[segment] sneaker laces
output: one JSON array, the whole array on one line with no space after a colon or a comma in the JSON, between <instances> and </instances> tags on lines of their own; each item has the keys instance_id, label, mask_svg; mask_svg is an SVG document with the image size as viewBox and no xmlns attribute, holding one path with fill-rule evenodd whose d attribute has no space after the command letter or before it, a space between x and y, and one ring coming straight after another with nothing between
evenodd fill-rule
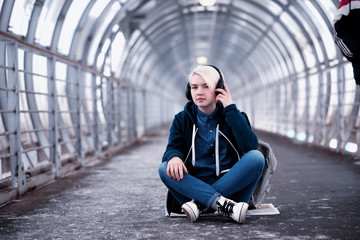
<instances>
[{"instance_id":1,"label":"sneaker laces","mask_svg":"<svg viewBox=\"0 0 360 240\"><path fill-rule=\"evenodd\" d=\"M200 214L206 211L208 209L202 205L202 204L195 200L192 201L197 205L197 206L199 210Z\"/></svg>"},{"instance_id":2,"label":"sneaker laces","mask_svg":"<svg viewBox=\"0 0 360 240\"><path fill-rule=\"evenodd\" d=\"M229 215L233 214L233 210L234 204L232 201L225 200L223 205L222 206L218 200L216 203L218 205L218 209L219 213L220 213L225 216L228 217L232 217Z\"/></svg>"}]
</instances>

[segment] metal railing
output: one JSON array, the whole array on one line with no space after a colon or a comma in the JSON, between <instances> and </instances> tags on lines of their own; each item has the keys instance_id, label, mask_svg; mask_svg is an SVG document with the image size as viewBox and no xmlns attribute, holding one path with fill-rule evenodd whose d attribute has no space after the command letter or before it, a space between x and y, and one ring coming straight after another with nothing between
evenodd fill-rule
<instances>
[{"instance_id":1,"label":"metal railing","mask_svg":"<svg viewBox=\"0 0 360 240\"><path fill-rule=\"evenodd\" d=\"M243 109L251 114L254 127L257 129L289 137L295 141L321 147L344 154L343 156L358 157L360 153L360 135L359 131L360 119L359 114L360 94L360 90L356 85L352 75L352 68L351 63L345 61L335 64L330 67L320 69L304 78L300 77L279 82L273 86L261 89L250 95L244 96L239 102Z\"/></svg>"},{"instance_id":2,"label":"metal railing","mask_svg":"<svg viewBox=\"0 0 360 240\"><path fill-rule=\"evenodd\" d=\"M0 171L0 205L31 189L39 186L79 168L95 158L115 152L123 147L135 142L148 131L163 124L172 118L171 102L167 101L165 107L160 95L154 92L139 88L89 67L43 48L28 43L16 37L4 32L0 32Z\"/></svg>"}]
</instances>

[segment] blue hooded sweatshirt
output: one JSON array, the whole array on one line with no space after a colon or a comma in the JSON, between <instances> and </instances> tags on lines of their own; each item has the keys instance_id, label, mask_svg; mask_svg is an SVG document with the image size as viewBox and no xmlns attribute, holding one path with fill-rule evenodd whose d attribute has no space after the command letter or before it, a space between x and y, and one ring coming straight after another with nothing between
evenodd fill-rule
<instances>
[{"instance_id":1,"label":"blue hooded sweatshirt","mask_svg":"<svg viewBox=\"0 0 360 240\"><path fill-rule=\"evenodd\" d=\"M241 113L234 103L224 108L222 104L218 102L217 106L218 108L214 117L217 127L217 131L226 139L227 149L226 158L231 160L230 167L232 167L241 157L246 152L257 149L258 145L258 141L257 137L250 127L245 113ZM197 124L197 115L198 107L191 101L185 105L184 110L175 115L170 131L168 143L166 150L161 161L169 161L172 157L177 156L183 160L190 174L194 171L194 167L196 158L196 150L192 151L194 145L194 141L198 127ZM217 163L217 168L216 175L219 176L219 173L227 169L221 169L221 164Z\"/></svg>"}]
</instances>

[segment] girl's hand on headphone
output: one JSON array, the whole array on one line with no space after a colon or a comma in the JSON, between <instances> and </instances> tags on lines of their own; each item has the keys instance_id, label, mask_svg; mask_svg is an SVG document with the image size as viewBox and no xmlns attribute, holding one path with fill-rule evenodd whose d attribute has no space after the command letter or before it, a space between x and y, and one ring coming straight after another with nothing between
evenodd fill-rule
<instances>
[{"instance_id":1,"label":"girl's hand on headphone","mask_svg":"<svg viewBox=\"0 0 360 240\"><path fill-rule=\"evenodd\" d=\"M223 104L224 108L232 104L233 104L232 98L228 87L224 82L224 88L226 89L221 89L219 88L214 90L219 93L216 97L216 102L220 102L219 101Z\"/></svg>"}]
</instances>

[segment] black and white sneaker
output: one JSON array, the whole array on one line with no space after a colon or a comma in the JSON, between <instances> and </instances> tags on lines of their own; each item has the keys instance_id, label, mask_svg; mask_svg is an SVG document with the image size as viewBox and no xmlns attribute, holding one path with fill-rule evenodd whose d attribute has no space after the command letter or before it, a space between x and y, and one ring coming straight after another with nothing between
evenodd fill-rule
<instances>
[{"instance_id":1,"label":"black and white sneaker","mask_svg":"<svg viewBox=\"0 0 360 240\"><path fill-rule=\"evenodd\" d=\"M181 208L183 209L181 210L186 214L187 218L187 220L191 223L195 222L198 218L200 214L200 211L198 206L194 201L191 201L184 203Z\"/></svg>"},{"instance_id":2,"label":"black and white sneaker","mask_svg":"<svg viewBox=\"0 0 360 240\"><path fill-rule=\"evenodd\" d=\"M240 202L238 203L224 197L220 196L220 198L216 203L218 207L218 212L223 215L231 218L237 222L242 223L246 222L245 221L246 214L248 209L248 204L244 202Z\"/></svg>"}]
</instances>

